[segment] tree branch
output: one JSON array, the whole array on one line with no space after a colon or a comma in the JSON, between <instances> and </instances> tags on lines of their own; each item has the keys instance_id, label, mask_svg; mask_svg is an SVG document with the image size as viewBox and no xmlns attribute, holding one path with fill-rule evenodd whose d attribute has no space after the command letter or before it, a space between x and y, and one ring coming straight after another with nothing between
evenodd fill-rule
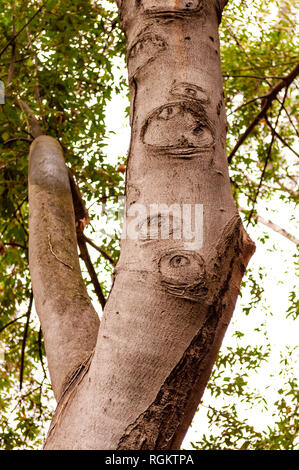
<instances>
[{"instance_id":1,"label":"tree branch","mask_svg":"<svg viewBox=\"0 0 299 470\"><path fill-rule=\"evenodd\" d=\"M258 114L249 125L245 132L240 136L235 146L231 152L228 158L228 163L231 163L233 157L252 131L260 121L266 114L272 103L276 98L279 92L284 88L288 87L296 77L299 73L299 64L298 62L294 69L283 79L273 87L271 89L267 95L265 96L264 103L261 110Z\"/></svg>"},{"instance_id":2,"label":"tree branch","mask_svg":"<svg viewBox=\"0 0 299 470\"><path fill-rule=\"evenodd\" d=\"M263 169L258 187L253 203L252 209L249 216L247 226L249 225L252 215L253 215L255 206L263 180L267 166L269 160L271 156L272 149L273 143L274 145L275 136L274 132L272 132L272 136L270 144L268 148L268 150ZM275 124L275 129L272 130L276 130L276 129L278 125L280 116L282 109L282 107L286 99L288 91L288 87L286 87L282 103L277 116Z\"/></svg>"},{"instance_id":3,"label":"tree branch","mask_svg":"<svg viewBox=\"0 0 299 470\"><path fill-rule=\"evenodd\" d=\"M9 41L6 45L0 52L0 58L2 55L7 49L17 38L22 32L34 19L41 11L43 9L47 2L47 0L41 6L34 14L23 26Z\"/></svg>"},{"instance_id":4,"label":"tree branch","mask_svg":"<svg viewBox=\"0 0 299 470\"><path fill-rule=\"evenodd\" d=\"M22 316L15 318L17 319L12 320L7 323L2 327L0 329L0 333L6 329L6 328L12 324L13 324L19 320L20 319L25 317L26 315L26 314L24 315L20 315Z\"/></svg>"},{"instance_id":5,"label":"tree branch","mask_svg":"<svg viewBox=\"0 0 299 470\"><path fill-rule=\"evenodd\" d=\"M116 265L116 263L112 257L105 251L100 247L96 245L93 241L84 234L83 233L84 240L100 253L100 254L114 266Z\"/></svg>"},{"instance_id":6,"label":"tree branch","mask_svg":"<svg viewBox=\"0 0 299 470\"><path fill-rule=\"evenodd\" d=\"M69 377L91 353L95 346L99 325L99 318L90 301L81 273L77 249L77 244L74 211L68 171L64 161L62 150L58 142L50 136L40 136L31 144L29 160L29 207L30 213L29 230L29 264L36 308L41 322L52 385L57 400L63 392ZM52 251L48 245L50 236Z\"/></svg>"},{"instance_id":7,"label":"tree branch","mask_svg":"<svg viewBox=\"0 0 299 470\"><path fill-rule=\"evenodd\" d=\"M297 245L298 247L299 243L299 240L291 234L281 227L270 220L267 220L258 214L257 214L253 216L253 219L257 222L259 222L270 228L274 231L278 233Z\"/></svg>"},{"instance_id":8,"label":"tree branch","mask_svg":"<svg viewBox=\"0 0 299 470\"><path fill-rule=\"evenodd\" d=\"M20 382L20 390L22 390L23 378L24 371L25 353L26 344L31 314L33 301L33 293L31 290L30 296L28 309L26 315L27 318L26 321L23 337L21 353L20 377L19 384Z\"/></svg>"},{"instance_id":9,"label":"tree branch","mask_svg":"<svg viewBox=\"0 0 299 470\"><path fill-rule=\"evenodd\" d=\"M106 302L106 300L102 290L101 286L98 280L97 275L92 262L87 248L86 243L83 237L83 234L77 236L78 244L80 251L81 258L82 258L85 264L89 274L90 278L95 290L95 292L102 307L103 310Z\"/></svg>"},{"instance_id":10,"label":"tree branch","mask_svg":"<svg viewBox=\"0 0 299 470\"><path fill-rule=\"evenodd\" d=\"M283 236L292 242L297 245L299 245L299 240L291 234L281 227L270 220L268 220L264 218L258 214L254 214L252 217L257 223L261 223L276 232ZM238 208L245 213L249 211L241 207Z\"/></svg>"},{"instance_id":11,"label":"tree branch","mask_svg":"<svg viewBox=\"0 0 299 470\"><path fill-rule=\"evenodd\" d=\"M32 136L36 138L42 135L42 130L40 124L38 120L31 109L24 101L18 99L18 103L21 110L25 112L29 119L29 123Z\"/></svg>"},{"instance_id":12,"label":"tree branch","mask_svg":"<svg viewBox=\"0 0 299 470\"><path fill-rule=\"evenodd\" d=\"M12 17L13 23L13 34L12 51L12 55L8 73L7 86L8 87L9 87L12 81L13 76L16 57L16 44L15 37L16 33L15 20L15 15L14 11L15 9L15 5L13 1L12 3L12 7L13 13Z\"/></svg>"},{"instance_id":13,"label":"tree branch","mask_svg":"<svg viewBox=\"0 0 299 470\"><path fill-rule=\"evenodd\" d=\"M40 327L38 335L38 345L39 357L42 368L44 374L44 378L48 377L47 376L47 375L44 364L42 350L42 331L41 327Z\"/></svg>"},{"instance_id":14,"label":"tree branch","mask_svg":"<svg viewBox=\"0 0 299 470\"><path fill-rule=\"evenodd\" d=\"M292 148L278 132L274 129L269 120L266 115L265 118L265 119L268 126L278 139L287 147L299 158L299 154Z\"/></svg>"},{"instance_id":15,"label":"tree branch","mask_svg":"<svg viewBox=\"0 0 299 470\"><path fill-rule=\"evenodd\" d=\"M81 257L85 264L89 274L90 278L95 290L95 292L102 307L104 309L105 304L106 300L104 295L95 270L88 251L86 244L86 239L83 233L85 227L89 222L89 214L87 209L84 203L78 186L76 182L70 169L68 169L71 190L74 208L75 216L75 221L77 237L77 241L79 248Z\"/></svg>"}]
</instances>

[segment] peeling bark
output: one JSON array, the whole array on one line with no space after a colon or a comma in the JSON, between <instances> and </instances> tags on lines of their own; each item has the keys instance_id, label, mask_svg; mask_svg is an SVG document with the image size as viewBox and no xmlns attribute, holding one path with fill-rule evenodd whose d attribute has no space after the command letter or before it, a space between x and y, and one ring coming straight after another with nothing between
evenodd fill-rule
<instances>
[{"instance_id":1,"label":"peeling bark","mask_svg":"<svg viewBox=\"0 0 299 470\"><path fill-rule=\"evenodd\" d=\"M231 193L225 147L226 121L220 62L218 27L225 1L209 0L123 0L118 2L121 20L127 39L127 58L131 97L131 120L132 132L126 179L126 219L128 228L139 208L147 208L135 225L136 237L123 238L120 259L115 269L113 287L105 307L93 356L86 360L87 347L81 365L72 376L64 389L45 445L45 449L178 449L205 388L237 299L243 274L255 247L244 230ZM74 240L64 236L70 242L62 253L53 232L53 249L57 251L57 259L48 252L46 262L57 263L62 282L70 282L69 274L74 272L64 264L73 265L72 247ZM193 220L198 232L195 236L198 243L192 245L186 233L181 231L181 220L184 207L203 206L203 228L196 225L201 216L195 213ZM168 225L163 207L172 206L170 238L163 238L162 232ZM49 337L56 341L51 330L52 319L45 327L50 329ZM61 219L66 219L70 208L64 205L66 211ZM45 235L41 254L47 249ZM46 221L45 226L55 226L55 222ZM33 257L39 266L39 256L37 252ZM53 170L59 181L61 172ZM65 303L66 289L62 287ZM90 327L87 319L84 325Z\"/></svg>"}]
</instances>

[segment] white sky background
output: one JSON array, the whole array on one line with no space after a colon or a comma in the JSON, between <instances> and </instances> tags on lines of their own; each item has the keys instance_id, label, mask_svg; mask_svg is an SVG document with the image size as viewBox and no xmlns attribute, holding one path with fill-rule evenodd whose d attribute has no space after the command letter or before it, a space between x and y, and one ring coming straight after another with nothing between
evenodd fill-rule
<instances>
[{"instance_id":1,"label":"white sky background","mask_svg":"<svg viewBox=\"0 0 299 470\"><path fill-rule=\"evenodd\" d=\"M250 226L247 230L257 246L257 250L249 265L256 273L262 269L264 276L261 282L264 288L263 299L256 309L247 316L242 313L242 307L251 296L246 287L243 292L243 297L238 300L234 315L225 337L223 348L227 345L234 347L239 341L233 335L234 331L239 330L246 333L245 343L239 340L240 344L267 344L263 335L253 330L265 322L268 336L272 349L270 360L258 370L258 374L253 373L250 380L251 385L258 391L271 399L272 393L274 402L277 398L276 392L282 384L282 377L271 378L271 373L274 377L280 367L280 353L285 351L286 346L294 347L298 345L298 323L291 319L286 319L286 311L289 306L288 296L292 286L296 284L298 290L298 279L293 270L294 263L292 258L296 251L295 244L263 225L259 224L254 227ZM104 151L108 156L109 163L117 167L119 157L126 155L130 139L130 129L128 120L125 116L125 110L128 104L126 96L122 95L113 96L107 107L107 115L106 122L108 131L114 131L107 140L107 146ZM294 209L283 203L276 195L271 201L261 202L256 205L257 212L266 219L270 220L284 228L299 239L298 226L294 221ZM183 444L183 448L192 449L190 442L195 442L204 432L208 432L206 419L203 411L196 415L192 426L189 430ZM271 415L272 411L271 406L267 413L258 409L247 411L244 404L244 417L259 430L272 423ZM264 245L258 241L258 237L265 233L270 237ZM204 403L215 404L215 400L211 400L208 392L203 397ZM120 60L119 64L122 70L123 65ZM118 73L116 70L116 82Z\"/></svg>"}]
</instances>

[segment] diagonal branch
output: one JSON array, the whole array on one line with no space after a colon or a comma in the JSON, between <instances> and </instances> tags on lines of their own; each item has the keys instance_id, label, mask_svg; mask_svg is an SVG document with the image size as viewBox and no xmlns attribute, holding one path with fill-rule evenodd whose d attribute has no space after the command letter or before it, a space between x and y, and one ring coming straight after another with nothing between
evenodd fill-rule
<instances>
[{"instance_id":1,"label":"diagonal branch","mask_svg":"<svg viewBox=\"0 0 299 470\"><path fill-rule=\"evenodd\" d=\"M68 172L59 143L51 137L43 135L35 139L30 148L29 163L29 209L30 213L29 228L29 264L36 308L42 328L53 390L56 398L60 397L63 392L69 377L90 355L95 346L99 325L99 318L90 301L81 273L77 249L77 244L74 211ZM49 247L49 238L52 243Z\"/></svg>"},{"instance_id":2,"label":"diagonal branch","mask_svg":"<svg viewBox=\"0 0 299 470\"><path fill-rule=\"evenodd\" d=\"M236 153L240 147L245 141L252 131L260 121L263 117L264 118L268 110L271 106L273 102L276 98L279 92L283 89L288 87L293 81L299 73L299 63L297 63L293 70L283 79L270 89L267 95L265 96L261 111L258 114L252 121L249 125L245 131L239 138L235 146L228 157L228 163L231 163L233 157Z\"/></svg>"},{"instance_id":3,"label":"diagonal branch","mask_svg":"<svg viewBox=\"0 0 299 470\"><path fill-rule=\"evenodd\" d=\"M277 224L271 221L264 218L258 214L254 214L252 217L253 220L258 223L261 223L276 232L283 236L298 246L299 244L299 240L294 236L281 227ZM241 207L238 208L245 213L249 211Z\"/></svg>"},{"instance_id":4,"label":"diagonal branch","mask_svg":"<svg viewBox=\"0 0 299 470\"><path fill-rule=\"evenodd\" d=\"M28 309L26 315L26 322L23 337L21 353L20 377L19 384L20 382L20 390L22 390L23 378L24 371L25 355L25 351L27 338L31 314L33 301L33 294L31 290L30 296Z\"/></svg>"},{"instance_id":5,"label":"diagonal branch","mask_svg":"<svg viewBox=\"0 0 299 470\"><path fill-rule=\"evenodd\" d=\"M18 103L21 110L25 112L28 117L32 136L36 138L42 135L42 130L40 124L38 120L31 109L24 101L18 99Z\"/></svg>"},{"instance_id":6,"label":"diagonal branch","mask_svg":"<svg viewBox=\"0 0 299 470\"><path fill-rule=\"evenodd\" d=\"M103 310L106 302L106 300L104 295L95 270L88 251L85 240L84 239L83 234L77 234L77 238L78 244L80 251L80 255L85 264L89 274L90 278L95 290L95 292L102 307Z\"/></svg>"},{"instance_id":7,"label":"diagonal branch","mask_svg":"<svg viewBox=\"0 0 299 470\"><path fill-rule=\"evenodd\" d=\"M12 320L7 323L2 327L0 329L0 333L6 329L6 328L12 324L13 324L19 320L20 319L24 318L26 315L27 314L23 315L22 315Z\"/></svg>"},{"instance_id":8,"label":"diagonal branch","mask_svg":"<svg viewBox=\"0 0 299 470\"><path fill-rule=\"evenodd\" d=\"M255 206L263 181L268 163L269 159L270 159L273 145L275 140L275 135L273 131L271 141L269 145L267 154L261 176L257 191L254 199L252 208L248 218L247 226L248 226L254 213ZM275 128L272 130L276 130L276 129L278 125L282 109L282 107L286 99L288 91L288 87L286 87L282 103L277 116L275 124Z\"/></svg>"},{"instance_id":9,"label":"diagonal branch","mask_svg":"<svg viewBox=\"0 0 299 470\"><path fill-rule=\"evenodd\" d=\"M107 252L97 245L89 238L85 235L83 233L84 240L91 246L95 249L107 260L114 266L116 265L116 263L115 261Z\"/></svg>"},{"instance_id":10,"label":"diagonal branch","mask_svg":"<svg viewBox=\"0 0 299 470\"><path fill-rule=\"evenodd\" d=\"M0 57L4 53L11 44L15 42L17 38L23 31L34 19L42 10L46 4L48 0L46 0L41 6L27 21L23 26L8 42L0 52Z\"/></svg>"},{"instance_id":11,"label":"diagonal branch","mask_svg":"<svg viewBox=\"0 0 299 470\"><path fill-rule=\"evenodd\" d=\"M268 126L278 139L282 142L284 146L288 147L290 151L292 151L299 159L299 154L291 147L279 133L275 130L266 115L265 118L265 119Z\"/></svg>"},{"instance_id":12,"label":"diagonal branch","mask_svg":"<svg viewBox=\"0 0 299 470\"><path fill-rule=\"evenodd\" d=\"M253 219L257 222L259 222L288 239L292 242L298 246L299 244L299 240L294 236L281 227L270 220L267 220L258 214L257 214L253 216Z\"/></svg>"}]
</instances>

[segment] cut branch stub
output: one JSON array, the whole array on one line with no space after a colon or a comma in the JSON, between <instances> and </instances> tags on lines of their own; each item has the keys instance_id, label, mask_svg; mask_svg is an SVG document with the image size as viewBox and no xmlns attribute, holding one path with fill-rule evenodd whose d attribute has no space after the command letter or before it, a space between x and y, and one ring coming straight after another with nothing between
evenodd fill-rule
<instances>
[{"instance_id":1,"label":"cut branch stub","mask_svg":"<svg viewBox=\"0 0 299 470\"><path fill-rule=\"evenodd\" d=\"M73 204L68 173L59 143L50 136L39 136L32 144L30 150L29 175L29 207L30 211L29 226L29 261L35 301L36 309L41 321L50 373L54 393L57 400L62 393L68 377L91 353L95 345L99 324L99 319L90 302L82 277L78 258Z\"/></svg>"}]
</instances>

